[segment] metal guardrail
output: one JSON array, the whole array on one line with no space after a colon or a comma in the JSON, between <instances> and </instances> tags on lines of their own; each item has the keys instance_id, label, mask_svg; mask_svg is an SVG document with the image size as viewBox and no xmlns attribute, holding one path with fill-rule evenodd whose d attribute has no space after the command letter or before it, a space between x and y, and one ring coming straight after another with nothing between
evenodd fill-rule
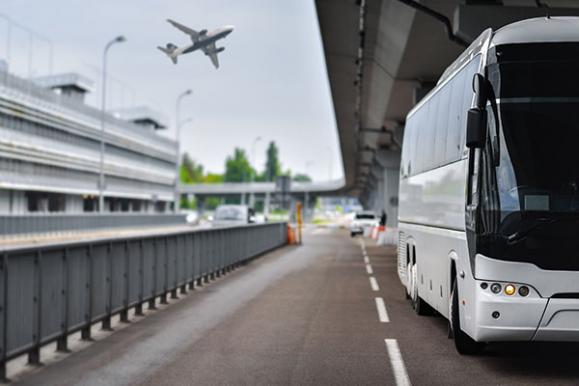
<instances>
[{"instance_id":1,"label":"metal guardrail","mask_svg":"<svg viewBox=\"0 0 579 386\"><path fill-rule=\"evenodd\" d=\"M58 350L67 351L68 335L80 331L82 339L91 339L91 325L102 321L103 328L110 328L112 315L120 315L121 321L128 321L129 309L134 308L136 315L142 314L144 305L154 309L157 302L166 303L168 296L177 297L177 291L185 292L201 282L220 275L241 263L287 243L287 223L275 223L177 232L153 236L121 237L79 242L65 243L58 245L0 249L0 378L6 379L6 362L25 353L30 364L40 364L40 347L56 341Z\"/></svg>"},{"instance_id":2,"label":"metal guardrail","mask_svg":"<svg viewBox=\"0 0 579 386\"><path fill-rule=\"evenodd\" d=\"M42 213L44 214L8 215L0 215L0 238L18 235L59 232L93 230L129 227L161 226L172 225L179 225L186 224L186 215L180 214L141 214L137 213L115 214L52 214Z\"/></svg>"}]
</instances>

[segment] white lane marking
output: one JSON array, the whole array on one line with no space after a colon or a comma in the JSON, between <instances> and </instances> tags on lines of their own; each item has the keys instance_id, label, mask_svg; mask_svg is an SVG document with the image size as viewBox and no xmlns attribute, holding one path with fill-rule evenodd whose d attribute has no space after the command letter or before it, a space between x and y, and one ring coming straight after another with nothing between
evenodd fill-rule
<instances>
[{"instance_id":1,"label":"white lane marking","mask_svg":"<svg viewBox=\"0 0 579 386\"><path fill-rule=\"evenodd\" d=\"M370 263L369 258L368 256L364 256L364 261L367 265L368 264Z\"/></svg>"},{"instance_id":2,"label":"white lane marking","mask_svg":"<svg viewBox=\"0 0 579 386\"><path fill-rule=\"evenodd\" d=\"M380 322L384 323L388 323L389 319L384 301L382 297L376 297L375 300L376 305L379 318Z\"/></svg>"},{"instance_id":3,"label":"white lane marking","mask_svg":"<svg viewBox=\"0 0 579 386\"><path fill-rule=\"evenodd\" d=\"M411 386L411 382L408 375L398 344L397 339L385 339L385 343L387 348L388 354L393 372L394 372L395 382L397 386Z\"/></svg>"},{"instance_id":4,"label":"white lane marking","mask_svg":"<svg viewBox=\"0 0 579 386\"><path fill-rule=\"evenodd\" d=\"M371 287L373 291L379 291L379 287L376 279L373 276L369 278Z\"/></svg>"},{"instance_id":5,"label":"white lane marking","mask_svg":"<svg viewBox=\"0 0 579 386\"><path fill-rule=\"evenodd\" d=\"M370 264L366 264L366 269L367 273L371 275L372 273L373 275L373 270L371 265Z\"/></svg>"}]
</instances>

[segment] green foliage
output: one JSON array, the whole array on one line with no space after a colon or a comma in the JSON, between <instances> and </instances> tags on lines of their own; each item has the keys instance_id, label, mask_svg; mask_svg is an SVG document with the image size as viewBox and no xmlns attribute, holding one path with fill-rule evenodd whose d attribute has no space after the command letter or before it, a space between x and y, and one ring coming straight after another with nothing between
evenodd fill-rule
<instances>
[{"instance_id":1,"label":"green foliage","mask_svg":"<svg viewBox=\"0 0 579 386\"><path fill-rule=\"evenodd\" d=\"M221 174L211 173L207 173L204 178L204 181L202 182L209 183L222 183L224 180L224 176Z\"/></svg>"},{"instance_id":2,"label":"green foliage","mask_svg":"<svg viewBox=\"0 0 579 386\"><path fill-rule=\"evenodd\" d=\"M264 175L264 181L275 181L276 177L281 175L281 164L279 160L279 150L275 142L271 141L267 149L266 154L266 161Z\"/></svg>"},{"instance_id":3,"label":"green foliage","mask_svg":"<svg viewBox=\"0 0 579 386\"><path fill-rule=\"evenodd\" d=\"M217 208L221 203L221 199L217 197L206 197L204 200L204 208L207 210L213 210Z\"/></svg>"},{"instance_id":4,"label":"green foliage","mask_svg":"<svg viewBox=\"0 0 579 386\"><path fill-rule=\"evenodd\" d=\"M204 176L203 166L199 164L192 160L188 153L184 153L180 167L180 181L187 184L203 182Z\"/></svg>"},{"instance_id":5,"label":"green foliage","mask_svg":"<svg viewBox=\"0 0 579 386\"><path fill-rule=\"evenodd\" d=\"M183 209L190 209L192 210L197 209L197 202L195 198L193 198L190 200L189 200L185 197L182 196L181 199L180 204L180 208Z\"/></svg>"},{"instance_id":6,"label":"green foliage","mask_svg":"<svg viewBox=\"0 0 579 386\"><path fill-rule=\"evenodd\" d=\"M251 176L255 173L250 164L247 157L246 153L243 149L239 148L235 148L233 156L227 157L225 167L224 182L246 182L251 180Z\"/></svg>"},{"instance_id":7,"label":"green foliage","mask_svg":"<svg viewBox=\"0 0 579 386\"><path fill-rule=\"evenodd\" d=\"M311 177L305 174L299 173L295 175L294 175L292 179L293 181L300 182L312 182L312 181Z\"/></svg>"}]
</instances>

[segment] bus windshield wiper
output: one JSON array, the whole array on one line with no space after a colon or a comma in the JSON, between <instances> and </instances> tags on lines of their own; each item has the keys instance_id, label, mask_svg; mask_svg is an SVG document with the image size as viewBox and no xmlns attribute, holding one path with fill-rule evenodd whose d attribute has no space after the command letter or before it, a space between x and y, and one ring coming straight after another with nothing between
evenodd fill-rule
<instances>
[{"instance_id":1,"label":"bus windshield wiper","mask_svg":"<svg viewBox=\"0 0 579 386\"><path fill-rule=\"evenodd\" d=\"M509 235L503 236L506 240L508 244L515 244L526 238L527 235L539 227L543 225L548 225L563 221L577 221L577 218L562 217L548 218L543 217L537 219L530 225L515 232Z\"/></svg>"},{"instance_id":2,"label":"bus windshield wiper","mask_svg":"<svg viewBox=\"0 0 579 386\"><path fill-rule=\"evenodd\" d=\"M512 234L503 236L506 240L508 244L513 244L517 243L526 238L526 236L537 228L543 225L548 224L552 224L562 219L560 218L539 218L532 223L532 224L513 233Z\"/></svg>"}]
</instances>

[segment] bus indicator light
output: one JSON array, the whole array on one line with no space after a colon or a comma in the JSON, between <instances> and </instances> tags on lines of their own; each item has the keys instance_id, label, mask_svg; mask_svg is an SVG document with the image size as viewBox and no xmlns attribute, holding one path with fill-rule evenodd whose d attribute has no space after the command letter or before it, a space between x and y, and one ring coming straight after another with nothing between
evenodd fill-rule
<instances>
[{"instance_id":1,"label":"bus indicator light","mask_svg":"<svg viewBox=\"0 0 579 386\"><path fill-rule=\"evenodd\" d=\"M530 291L528 287L526 286L521 286L518 291L520 296L522 296L524 297L528 295Z\"/></svg>"},{"instance_id":2,"label":"bus indicator light","mask_svg":"<svg viewBox=\"0 0 579 386\"><path fill-rule=\"evenodd\" d=\"M516 293L516 289L514 285L510 284L506 285L504 290L505 294L511 296L515 294Z\"/></svg>"},{"instance_id":3,"label":"bus indicator light","mask_svg":"<svg viewBox=\"0 0 579 386\"><path fill-rule=\"evenodd\" d=\"M502 288L500 284L498 283L493 283L490 288L491 288L491 291L496 294L500 293Z\"/></svg>"}]
</instances>

